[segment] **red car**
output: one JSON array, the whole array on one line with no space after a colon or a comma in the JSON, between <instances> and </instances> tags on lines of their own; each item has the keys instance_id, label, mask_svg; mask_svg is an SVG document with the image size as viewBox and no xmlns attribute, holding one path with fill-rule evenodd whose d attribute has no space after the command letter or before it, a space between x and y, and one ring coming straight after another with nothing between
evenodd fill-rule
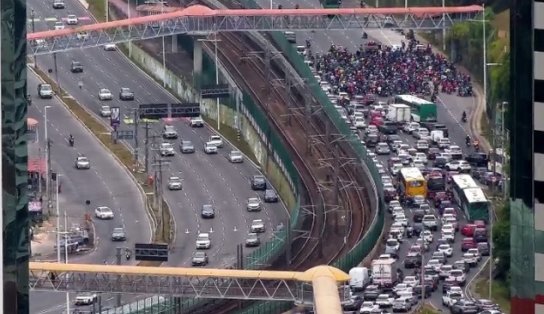
<instances>
[{"instance_id":1,"label":"red car","mask_svg":"<svg viewBox=\"0 0 544 314\"><path fill-rule=\"evenodd\" d=\"M477 226L475 224L471 223L464 225L461 230L461 234L467 237L472 237Z\"/></svg>"},{"instance_id":2,"label":"red car","mask_svg":"<svg viewBox=\"0 0 544 314\"><path fill-rule=\"evenodd\" d=\"M477 248L477 244L475 240L471 237L466 237L468 238L464 238L462 242L461 249L464 253L465 252L472 248Z\"/></svg>"}]
</instances>

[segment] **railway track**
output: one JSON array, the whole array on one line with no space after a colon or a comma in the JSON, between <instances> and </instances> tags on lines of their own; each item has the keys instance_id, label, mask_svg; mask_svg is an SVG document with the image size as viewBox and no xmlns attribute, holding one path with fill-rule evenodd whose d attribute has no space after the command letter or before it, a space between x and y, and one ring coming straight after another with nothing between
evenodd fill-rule
<instances>
[{"instance_id":1,"label":"railway track","mask_svg":"<svg viewBox=\"0 0 544 314\"><path fill-rule=\"evenodd\" d=\"M301 104L297 106L298 110L304 109L304 100L302 95L288 92L282 92L274 88L270 88L271 80L279 80L282 74L271 71L269 76L266 76L264 64L260 59L247 57L247 52L259 49L242 34L230 33L218 34L219 56L222 63L237 82L241 84L262 107L265 111L269 120L287 143L294 163L300 174L305 190L304 201L306 214L304 223L310 231L309 235L296 241L292 246L293 256L291 265L275 265L275 269L305 270L317 265L330 263L347 253L362 237L371 221L371 210L365 210L364 205L369 203L367 197L359 187L361 171L341 167L338 172L338 177L345 182L357 182L356 188L346 188L335 191L335 184L330 184L329 189L319 188L330 180L332 169L326 169L320 161L347 158L351 155L346 145L339 145L334 155L324 144L306 145L309 137L320 138L325 132L327 122L332 130L332 123L324 116L311 116L310 119L301 115L292 115L293 119L289 119L289 123L282 118L289 115L288 103ZM230 313L240 306L241 301L216 302L196 313ZM334 200L338 192L338 202ZM292 97L294 101L290 102L288 97Z\"/></svg>"}]
</instances>

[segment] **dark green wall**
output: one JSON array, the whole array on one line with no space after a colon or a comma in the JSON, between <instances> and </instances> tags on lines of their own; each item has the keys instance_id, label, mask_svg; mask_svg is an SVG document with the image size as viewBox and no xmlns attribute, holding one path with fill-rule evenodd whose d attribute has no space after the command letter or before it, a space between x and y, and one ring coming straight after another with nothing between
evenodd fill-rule
<instances>
[{"instance_id":1,"label":"dark green wall","mask_svg":"<svg viewBox=\"0 0 544 314\"><path fill-rule=\"evenodd\" d=\"M28 231L29 219L26 194L27 178L26 118L27 110L26 97L26 0L1 0L1 41L2 135L2 172L3 208L4 300L5 304L2 313L29 314L28 281L29 242Z\"/></svg>"}]
</instances>

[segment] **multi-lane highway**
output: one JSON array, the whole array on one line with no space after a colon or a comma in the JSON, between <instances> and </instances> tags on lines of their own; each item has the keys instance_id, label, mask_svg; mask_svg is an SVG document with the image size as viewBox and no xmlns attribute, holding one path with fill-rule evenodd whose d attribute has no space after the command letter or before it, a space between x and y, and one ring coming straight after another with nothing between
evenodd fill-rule
<instances>
[{"instance_id":1,"label":"multi-lane highway","mask_svg":"<svg viewBox=\"0 0 544 314\"><path fill-rule=\"evenodd\" d=\"M164 178L174 175L184 179L182 191L165 191L165 198L172 210L176 224L175 244L169 258L169 265L187 265L195 249L194 245L198 232L207 232L211 231L212 247L208 252L211 266L229 266L235 262L236 252L236 244L243 243L252 220L261 219L265 220L267 232L261 239L265 240L270 237L271 231L281 222L285 223L287 214L281 203L275 204L266 204L260 213L248 213L245 208L245 202L248 197L260 195L250 189L249 178L259 172L248 160L242 164L230 164L224 157L233 148L228 145L221 149L218 155L205 155L202 150L204 143L212 133L208 128L192 129L183 121L172 122L181 139L192 141L196 148L196 153L181 155L178 150L179 140L172 142L177 151L176 157L168 158L170 162L165 171ZM130 114L130 110L143 103L177 102L170 94L125 58L121 53L114 51L105 51L101 48L93 48L85 50L57 54L57 66L60 85L78 101L97 114L101 105L120 106L122 115ZM75 0L66 2L66 8L62 10L54 10L50 3L34 1L29 2L30 9L34 9L36 17L35 24L36 30L53 29L53 18L61 19L69 14L87 18L79 23L92 23L88 20L88 12ZM200 219L200 208L205 204L213 204L217 210L215 219L206 220ZM121 87L128 87L135 92L135 101L118 101L117 95ZM53 56L39 56L37 63L41 69L54 69ZM108 88L114 95L114 100L105 102L98 101L99 88ZM83 73L74 74L69 71L73 60L81 62L84 68ZM153 124L152 134L160 135L162 128L161 123ZM139 142L143 144L143 137L139 137ZM143 128L138 134L144 135ZM157 145L163 140L157 139Z\"/></svg>"},{"instance_id":2,"label":"multi-lane highway","mask_svg":"<svg viewBox=\"0 0 544 314\"><path fill-rule=\"evenodd\" d=\"M29 108L29 116L39 121L39 143L45 143L45 128L44 114L45 106L51 106L47 109L48 127L48 136L52 143L51 148L51 159L52 171L61 175L60 180L62 187L59 198L62 213L66 208L69 222L80 223L87 211L92 212L96 206L109 206L113 211L115 216L113 220L103 220L94 219L94 227L96 234L96 245L94 250L87 254L78 256L70 256L70 262L87 263L115 263L116 246L131 247L137 242L149 242L151 238L151 231L150 222L145 209L142 195L139 189L119 163L114 158L68 111L57 98L49 99L41 99L36 96L37 84L41 82L33 73L29 71L28 82L28 88L32 97L33 103ZM32 292L31 313L60 313L64 300L63 294L44 292ZM116 227L124 227L127 237L127 241L122 243L115 243L110 240L112 231ZM92 167L88 170L76 170L75 165L75 158L80 155L88 157ZM67 140L70 134L74 135L75 143L74 147L70 147ZM92 201L88 208L85 204L86 200ZM133 262L122 261L125 264Z\"/></svg>"}]
</instances>

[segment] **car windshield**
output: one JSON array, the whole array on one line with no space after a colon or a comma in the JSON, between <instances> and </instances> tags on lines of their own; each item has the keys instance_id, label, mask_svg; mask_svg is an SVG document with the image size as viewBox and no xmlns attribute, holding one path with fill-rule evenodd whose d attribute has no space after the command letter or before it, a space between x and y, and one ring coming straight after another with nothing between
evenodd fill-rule
<instances>
[{"instance_id":1,"label":"car windshield","mask_svg":"<svg viewBox=\"0 0 544 314\"><path fill-rule=\"evenodd\" d=\"M116 233L123 233L124 232L123 228L114 228L113 232Z\"/></svg>"},{"instance_id":2,"label":"car windshield","mask_svg":"<svg viewBox=\"0 0 544 314\"><path fill-rule=\"evenodd\" d=\"M189 141L182 141L182 145L187 146L189 146L193 144Z\"/></svg>"},{"instance_id":3,"label":"car windshield","mask_svg":"<svg viewBox=\"0 0 544 314\"><path fill-rule=\"evenodd\" d=\"M178 177L171 177L168 179L172 182L175 182L180 181L182 180Z\"/></svg>"},{"instance_id":4,"label":"car windshield","mask_svg":"<svg viewBox=\"0 0 544 314\"><path fill-rule=\"evenodd\" d=\"M44 84L40 86L40 89L45 91L49 91L52 90L51 86L47 84Z\"/></svg>"},{"instance_id":5,"label":"car windshield","mask_svg":"<svg viewBox=\"0 0 544 314\"><path fill-rule=\"evenodd\" d=\"M398 244L399 243L395 240L388 240L386 244L388 246L397 246Z\"/></svg>"},{"instance_id":6,"label":"car windshield","mask_svg":"<svg viewBox=\"0 0 544 314\"><path fill-rule=\"evenodd\" d=\"M205 258L205 252L202 252L198 251L197 253L196 251L194 257L197 258Z\"/></svg>"},{"instance_id":7,"label":"car windshield","mask_svg":"<svg viewBox=\"0 0 544 314\"><path fill-rule=\"evenodd\" d=\"M250 203L258 203L259 201L259 199L257 198L249 198L248 201Z\"/></svg>"},{"instance_id":8,"label":"car windshield","mask_svg":"<svg viewBox=\"0 0 544 314\"><path fill-rule=\"evenodd\" d=\"M231 151L231 156L236 157L243 155L240 153L242 152L237 151Z\"/></svg>"}]
</instances>

